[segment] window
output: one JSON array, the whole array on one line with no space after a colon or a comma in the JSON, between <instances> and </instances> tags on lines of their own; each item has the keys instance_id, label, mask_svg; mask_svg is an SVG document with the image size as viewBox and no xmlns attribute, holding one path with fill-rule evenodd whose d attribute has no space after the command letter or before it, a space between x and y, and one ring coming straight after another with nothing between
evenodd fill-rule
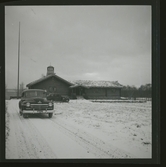
<instances>
[{"instance_id":1,"label":"window","mask_svg":"<svg viewBox=\"0 0 166 167\"><path fill-rule=\"evenodd\" d=\"M46 96L46 92L42 91L29 91L25 93L25 97L45 97Z\"/></svg>"},{"instance_id":2,"label":"window","mask_svg":"<svg viewBox=\"0 0 166 167\"><path fill-rule=\"evenodd\" d=\"M49 92L55 92L56 91L56 87L54 86L50 86L49 88Z\"/></svg>"}]
</instances>

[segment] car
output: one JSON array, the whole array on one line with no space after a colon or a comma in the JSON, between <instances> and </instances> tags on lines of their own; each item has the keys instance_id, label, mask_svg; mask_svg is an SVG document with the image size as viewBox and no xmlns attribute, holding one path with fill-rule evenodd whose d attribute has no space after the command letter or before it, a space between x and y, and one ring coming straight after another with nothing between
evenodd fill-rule
<instances>
[{"instance_id":1,"label":"car","mask_svg":"<svg viewBox=\"0 0 166 167\"><path fill-rule=\"evenodd\" d=\"M52 93L51 93L47 95L47 99L49 100L56 101L65 102L69 102L69 97L58 94Z\"/></svg>"},{"instance_id":2,"label":"car","mask_svg":"<svg viewBox=\"0 0 166 167\"><path fill-rule=\"evenodd\" d=\"M27 118L29 114L48 114L49 119L50 118L53 116L54 110L54 103L51 101L47 99L47 92L46 90L38 89L27 89L29 90L24 90L21 95L21 98L19 102L19 112L22 117Z\"/></svg>"}]
</instances>

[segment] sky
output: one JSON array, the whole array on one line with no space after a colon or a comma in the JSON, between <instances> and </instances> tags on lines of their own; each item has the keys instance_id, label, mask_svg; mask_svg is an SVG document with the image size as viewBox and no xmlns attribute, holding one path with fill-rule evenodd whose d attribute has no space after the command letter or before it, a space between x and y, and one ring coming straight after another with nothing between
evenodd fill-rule
<instances>
[{"instance_id":1,"label":"sky","mask_svg":"<svg viewBox=\"0 0 166 167\"><path fill-rule=\"evenodd\" d=\"M54 67L54 72L63 79L71 81L74 80L94 80L117 81L123 85L133 85L137 87L143 84L151 83L152 58L151 47L151 5L138 5L130 6L110 5L102 6L92 5L90 6L5 6L5 81L7 88L17 88L18 66L18 45L19 23L20 21L20 76L19 82L24 83L25 87L29 83L42 77L42 74L46 75L47 69L50 65Z\"/></svg>"}]
</instances>

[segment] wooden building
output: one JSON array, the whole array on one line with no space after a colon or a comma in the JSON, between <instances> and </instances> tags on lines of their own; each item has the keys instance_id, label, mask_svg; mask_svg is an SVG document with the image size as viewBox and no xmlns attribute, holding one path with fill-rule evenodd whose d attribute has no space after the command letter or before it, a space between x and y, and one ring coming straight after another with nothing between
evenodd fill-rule
<instances>
[{"instance_id":1,"label":"wooden building","mask_svg":"<svg viewBox=\"0 0 166 167\"><path fill-rule=\"evenodd\" d=\"M83 80L69 81L65 80L58 76L54 73L54 67L50 66L48 66L47 69L47 74L46 76L41 78L26 85L29 89L42 89L47 90L48 93L53 93L70 96L71 97L74 95L83 97L87 99L119 99L121 96L121 91L122 85L120 84L116 81L113 82L109 81L97 81Z\"/></svg>"},{"instance_id":2,"label":"wooden building","mask_svg":"<svg viewBox=\"0 0 166 167\"><path fill-rule=\"evenodd\" d=\"M116 81L112 82L110 81L98 81L82 80L72 81L73 85L71 87L70 85L71 93L77 94L75 95L78 96L82 96L87 99L119 99L121 96L121 89L123 86Z\"/></svg>"},{"instance_id":3,"label":"wooden building","mask_svg":"<svg viewBox=\"0 0 166 167\"><path fill-rule=\"evenodd\" d=\"M64 95L68 95L69 97L69 86L73 85L69 82L56 75L54 72L54 67L50 66L48 67L47 68L47 74L46 76L41 78L26 85L29 89L42 89L47 90L48 93L54 93Z\"/></svg>"}]
</instances>

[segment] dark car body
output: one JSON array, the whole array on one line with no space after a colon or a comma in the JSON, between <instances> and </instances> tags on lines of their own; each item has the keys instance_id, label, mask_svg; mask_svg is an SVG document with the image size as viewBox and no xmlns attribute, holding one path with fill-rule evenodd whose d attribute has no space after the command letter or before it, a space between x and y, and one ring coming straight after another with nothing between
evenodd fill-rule
<instances>
[{"instance_id":1,"label":"dark car body","mask_svg":"<svg viewBox=\"0 0 166 167\"><path fill-rule=\"evenodd\" d=\"M47 99L49 100L56 101L65 102L69 102L69 97L58 94L53 93L49 93L51 94L47 95Z\"/></svg>"},{"instance_id":2,"label":"dark car body","mask_svg":"<svg viewBox=\"0 0 166 167\"><path fill-rule=\"evenodd\" d=\"M54 110L54 103L51 101L47 100L47 92L45 90L37 89L30 89L23 91L21 96L21 100L19 102L20 115L23 115L23 117L27 117L29 115L27 114L43 113L48 114L50 118L52 117Z\"/></svg>"}]
</instances>

